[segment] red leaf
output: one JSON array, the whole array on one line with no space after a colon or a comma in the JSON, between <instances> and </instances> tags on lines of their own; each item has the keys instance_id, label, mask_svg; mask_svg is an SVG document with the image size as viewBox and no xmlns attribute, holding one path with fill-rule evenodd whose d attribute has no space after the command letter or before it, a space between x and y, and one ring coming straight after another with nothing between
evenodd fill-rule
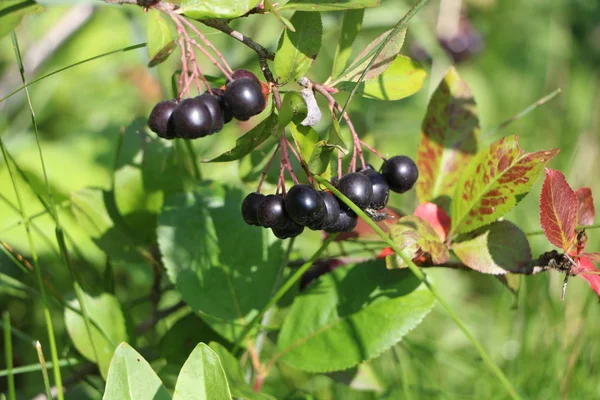
<instances>
[{"instance_id":1,"label":"red leaf","mask_svg":"<svg viewBox=\"0 0 600 400\"><path fill-rule=\"evenodd\" d=\"M583 187L578 189L575 193L577 197L577 203L578 207L577 216L577 226L584 226L593 225L595 216L595 211L593 199L591 189L587 187Z\"/></svg>"},{"instance_id":2,"label":"red leaf","mask_svg":"<svg viewBox=\"0 0 600 400\"><path fill-rule=\"evenodd\" d=\"M543 184L540 201L540 213L541 225L544 231L545 235L552 244L560 248L567 254L576 237L577 197L574 192L568 184L563 174L559 171L550 169L546 169L546 177Z\"/></svg>"},{"instance_id":3,"label":"red leaf","mask_svg":"<svg viewBox=\"0 0 600 400\"><path fill-rule=\"evenodd\" d=\"M439 236L441 241L445 242L451 224L451 220L444 210L434 203L427 202L419 205L415 210L414 215L419 217L427 221Z\"/></svg>"},{"instance_id":4,"label":"red leaf","mask_svg":"<svg viewBox=\"0 0 600 400\"><path fill-rule=\"evenodd\" d=\"M580 257L578 261L578 266L576 270L572 272L578 275L587 281L594 292L598 295L600 301L600 276L596 273L600 272L594 265L591 260L585 257ZM589 271L591 273L585 273Z\"/></svg>"},{"instance_id":5,"label":"red leaf","mask_svg":"<svg viewBox=\"0 0 600 400\"><path fill-rule=\"evenodd\" d=\"M584 257L589 259L594 262L599 263L600 263L600 253L596 252L591 252L593 253L584 253L580 254L580 257Z\"/></svg>"}]
</instances>

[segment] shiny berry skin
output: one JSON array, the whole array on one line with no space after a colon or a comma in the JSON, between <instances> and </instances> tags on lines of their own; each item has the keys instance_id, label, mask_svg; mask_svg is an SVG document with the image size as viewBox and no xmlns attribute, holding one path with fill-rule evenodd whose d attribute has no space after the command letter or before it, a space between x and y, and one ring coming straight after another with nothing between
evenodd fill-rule
<instances>
[{"instance_id":1,"label":"shiny berry skin","mask_svg":"<svg viewBox=\"0 0 600 400\"><path fill-rule=\"evenodd\" d=\"M400 155L402 156L395 156L385 161L382 168L382 174L387 181L390 189L391 190L397 193L403 193L411 189L417 180L419 175L418 168L412 159L406 156Z\"/></svg>"},{"instance_id":2,"label":"shiny berry skin","mask_svg":"<svg viewBox=\"0 0 600 400\"><path fill-rule=\"evenodd\" d=\"M292 219L287 219L285 223L272 227L272 231L275 236L280 239L284 239L299 236L303 231L305 227L296 223Z\"/></svg>"},{"instance_id":3,"label":"shiny berry skin","mask_svg":"<svg viewBox=\"0 0 600 400\"><path fill-rule=\"evenodd\" d=\"M219 88L212 88L211 90L213 95L218 102L223 114L224 122L225 124L229 122L233 119L233 115L231 114L231 110L225 105L223 96L224 94L224 90Z\"/></svg>"},{"instance_id":4,"label":"shiny berry skin","mask_svg":"<svg viewBox=\"0 0 600 400\"><path fill-rule=\"evenodd\" d=\"M343 176L339 181L337 187L339 191L351 200L355 204L362 209L369 207L373 195L372 184L368 177L363 174L354 172Z\"/></svg>"},{"instance_id":5,"label":"shiny berry skin","mask_svg":"<svg viewBox=\"0 0 600 400\"><path fill-rule=\"evenodd\" d=\"M251 117L258 114L264 109L266 104L260 84L249 78L241 78L231 82L227 86L223 97L225 105L230 109L233 116L237 119L243 121L247 120Z\"/></svg>"},{"instance_id":6,"label":"shiny berry skin","mask_svg":"<svg viewBox=\"0 0 600 400\"><path fill-rule=\"evenodd\" d=\"M245 78L253 80L260 84L260 83L257 77L250 71L243 69L239 69L234 71L233 71L230 76L231 76L231 80L227 79L226 84L228 84L232 81L243 78Z\"/></svg>"},{"instance_id":7,"label":"shiny berry skin","mask_svg":"<svg viewBox=\"0 0 600 400\"><path fill-rule=\"evenodd\" d=\"M254 192L247 195L244 199L242 203L242 215L245 222L250 225L260 226L257 213L258 211L258 207L265 197L264 195L259 193Z\"/></svg>"},{"instance_id":8,"label":"shiny berry skin","mask_svg":"<svg viewBox=\"0 0 600 400\"><path fill-rule=\"evenodd\" d=\"M286 196L285 201L286 210L291 219L298 224L305 226L321 220L325 217L326 210L323 200L318 191L309 185L303 184L298 184L291 187Z\"/></svg>"},{"instance_id":9,"label":"shiny berry skin","mask_svg":"<svg viewBox=\"0 0 600 400\"><path fill-rule=\"evenodd\" d=\"M169 124L169 119L178 105L176 101L172 100L159 102L153 109L149 117L148 124L151 130L156 133L162 138L171 139L175 137L172 129Z\"/></svg>"},{"instance_id":10,"label":"shiny berry skin","mask_svg":"<svg viewBox=\"0 0 600 400\"><path fill-rule=\"evenodd\" d=\"M211 133L213 123L210 112L202 100L197 97L183 100L173 112L171 119L176 136L187 139L201 137L205 136Z\"/></svg>"},{"instance_id":11,"label":"shiny berry skin","mask_svg":"<svg viewBox=\"0 0 600 400\"><path fill-rule=\"evenodd\" d=\"M267 195L261 202L258 207L257 214L257 219L261 226L268 228L280 226L288 222L289 218L286 214L285 207L285 200L279 195Z\"/></svg>"},{"instance_id":12,"label":"shiny berry skin","mask_svg":"<svg viewBox=\"0 0 600 400\"><path fill-rule=\"evenodd\" d=\"M371 202L369 208L377 210L383 209L386 206L389 199L389 186L385 178L380 174L374 170L365 169L361 171L362 174L368 177L371 183L373 195L372 194Z\"/></svg>"},{"instance_id":13,"label":"shiny berry skin","mask_svg":"<svg viewBox=\"0 0 600 400\"><path fill-rule=\"evenodd\" d=\"M210 114L212 122L212 128L210 133L214 133L219 131L223 128L224 122L224 116L219 103L217 99L209 93L207 92L199 96L198 95L198 100L202 101L205 107L206 107Z\"/></svg>"},{"instance_id":14,"label":"shiny berry skin","mask_svg":"<svg viewBox=\"0 0 600 400\"><path fill-rule=\"evenodd\" d=\"M364 173L368 171L373 171L375 170L373 166L371 164L367 164L363 167L356 170L358 171L355 172L359 172Z\"/></svg>"},{"instance_id":15,"label":"shiny berry skin","mask_svg":"<svg viewBox=\"0 0 600 400\"><path fill-rule=\"evenodd\" d=\"M318 220L313 223L308 225L309 228L313 230L321 230L326 229L333 225L338 219L340 211L340 206L336 197L332 193L325 191L318 192L323 200L324 205L326 210L324 218Z\"/></svg>"},{"instance_id":16,"label":"shiny berry skin","mask_svg":"<svg viewBox=\"0 0 600 400\"><path fill-rule=\"evenodd\" d=\"M340 208L340 212L337 220L333 225L324 230L329 233L342 232L347 232L352 231L355 227L358 221L358 217L353 211L342 208Z\"/></svg>"}]
</instances>

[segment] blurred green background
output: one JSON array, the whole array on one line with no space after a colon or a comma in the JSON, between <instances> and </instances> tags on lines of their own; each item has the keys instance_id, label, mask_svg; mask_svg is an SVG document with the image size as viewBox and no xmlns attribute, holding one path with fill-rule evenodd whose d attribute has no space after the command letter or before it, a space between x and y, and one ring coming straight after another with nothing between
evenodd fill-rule
<instances>
[{"instance_id":1,"label":"blurred green background","mask_svg":"<svg viewBox=\"0 0 600 400\"><path fill-rule=\"evenodd\" d=\"M572 187L588 186L600 194L600 69L600 7L597 0L471 0L462 2L471 29L481 35L483 48L456 64L459 73L470 84L479 108L482 147L505 135L518 134L523 150L532 151L561 147L561 152L548 166L563 171ZM522 279L519 300L491 276L444 269L430 272L442 292L522 394L531 399L594 399L600 395L600 328L598 298L581 278L570 279L566 301L559 301L563 275L549 273ZM144 48L105 57L50 77L31 86L30 93L40 133L43 155L56 202L65 206L61 215L77 268L84 272L84 281L92 287L103 273L107 257L86 235L68 208L69 194L85 187L110 188L120 130L138 117L146 117L156 102L170 97L170 79L180 60L177 54L155 69L147 69L148 55ZM484 368L475 350L439 306L430 316L395 349L368 363L361 371L372 374L371 384L385 389L392 383L403 389L387 398L442 399L501 399L506 397L498 381ZM147 16L136 7L81 4L45 3L47 11L27 17L17 30L28 80L101 53L145 42ZM415 56L433 55L422 62L430 74L420 93L395 103L354 98L349 110L359 132L384 155L405 154L415 157L419 130L429 97L451 61L435 38L445 16L438 1L432 1L412 20L402 53ZM44 182L25 94L21 92L0 104L0 136L20 167L26 172L37 194L45 196ZM39 339L48 350L40 299L0 285L0 309L9 311L14 327L24 334L13 338L16 363L21 366L38 362L31 338ZM47 215L35 219L34 239L45 275L60 293L72 292L72 281L59 257L54 238L54 224ZM147 318L149 306L131 301L148 293L152 282L152 271L138 264L116 270L116 291L134 325ZM26 257L32 253L15 207L16 199L4 161L0 165L0 238ZM355 54L371 40L395 24L410 6L405 1L383 0L379 8L366 10L364 28L354 48ZM339 32L341 13L323 13L324 45L311 71L311 78L322 82L328 77ZM237 138L260 119L255 118L246 123L228 124L220 134L193 142L199 159L212 158L231 148ZM273 50L283 27L274 17L255 15L232 22L233 27ZM208 28L201 28L234 68L244 67L259 72L255 54L234 40ZM21 85L10 35L0 40L0 99ZM506 216L527 232L539 231L539 181L528 197ZM238 162L222 164L201 164L204 178L241 184ZM559 87L561 95L495 134L485 134L503 121ZM61 356L75 355L65 330L61 308L51 305ZM24 399L44 390L40 373L21 374L16 381ZM0 252L0 272L36 287L34 277L22 273ZM32 190L20 181L27 216L43 211ZM295 256L310 255L318 245L319 234L303 234ZM392 204L408 212L416 206L414 192L404 196L392 196ZM530 236L532 249L535 256L553 248L541 235ZM589 251L600 251L600 232L589 230ZM83 384L71 392L71 398L98 396ZM319 380L307 380L305 389L319 394ZM78 22L77 30L63 37L67 22ZM202 59L203 72L217 76L214 67ZM53 49L53 39L62 39Z\"/></svg>"}]
</instances>

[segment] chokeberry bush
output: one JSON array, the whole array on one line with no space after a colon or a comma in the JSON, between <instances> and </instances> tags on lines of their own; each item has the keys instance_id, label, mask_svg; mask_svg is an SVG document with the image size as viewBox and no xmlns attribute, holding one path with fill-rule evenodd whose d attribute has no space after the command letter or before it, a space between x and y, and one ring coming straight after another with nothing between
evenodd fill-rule
<instances>
[{"instance_id":1,"label":"chokeberry bush","mask_svg":"<svg viewBox=\"0 0 600 400\"><path fill-rule=\"evenodd\" d=\"M0 389L7 398L222 399L597 398L598 321L594 318L600 286L593 191L598 187L598 17L597 8L552 1L534 5L524 1L402 2L371 0L106 0L72 7L31 0L7 0L0 3L0 183L0 303L3 311Z\"/></svg>"}]
</instances>

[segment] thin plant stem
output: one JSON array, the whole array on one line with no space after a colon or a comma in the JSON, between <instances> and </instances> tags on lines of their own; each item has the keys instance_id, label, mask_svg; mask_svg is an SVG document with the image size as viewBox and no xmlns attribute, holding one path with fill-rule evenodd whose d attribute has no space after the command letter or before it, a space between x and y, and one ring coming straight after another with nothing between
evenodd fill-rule
<instances>
[{"instance_id":1,"label":"thin plant stem","mask_svg":"<svg viewBox=\"0 0 600 400\"><path fill-rule=\"evenodd\" d=\"M286 137L285 140L287 144L287 148L293 153L296 159L297 159L305 173L310 184L312 185L313 183L312 175L308 169L307 165L306 164L299 155L299 154L293 146L291 142ZM285 132L283 134L285 137Z\"/></svg>"},{"instance_id":2,"label":"thin plant stem","mask_svg":"<svg viewBox=\"0 0 600 400\"><path fill-rule=\"evenodd\" d=\"M411 258L404 254L403 252L385 232L357 206L327 181L319 176L313 177L328 189L369 225L404 262L417 278L422 281L445 310L459 328L471 342L479 354L486 365L502 384L512 399L521 399L521 397L511 383L500 369L494 362L482 346L464 323L440 294L435 286L428 280L426 276L414 263Z\"/></svg>"},{"instance_id":3,"label":"thin plant stem","mask_svg":"<svg viewBox=\"0 0 600 400\"><path fill-rule=\"evenodd\" d=\"M296 271L277 291L263 308L244 328L235 341L233 352L236 353L240 348L242 342L248 334L262 318L265 313L283 297L302 276L314 263L328 246L334 241L338 234L337 233L331 235L324 241L319 249L314 253L310 259L299 268Z\"/></svg>"},{"instance_id":4,"label":"thin plant stem","mask_svg":"<svg viewBox=\"0 0 600 400\"><path fill-rule=\"evenodd\" d=\"M39 363L35 363L37 364L33 364L12 368L9 372L8 368L0 371L0 377L8 376L12 373L13 375L17 375L27 373L40 371L42 367ZM72 358L68 359L63 359L59 361L59 367L72 367L78 365L82 363L82 361L76 358ZM46 366L49 370L55 366L51 363L46 363Z\"/></svg>"},{"instance_id":5,"label":"thin plant stem","mask_svg":"<svg viewBox=\"0 0 600 400\"><path fill-rule=\"evenodd\" d=\"M257 188L256 193L260 193L262 186L264 182L269 169L277 154L280 148L281 143L279 142L276 147L275 150L270 158L267 163L261 175Z\"/></svg>"},{"instance_id":6,"label":"thin plant stem","mask_svg":"<svg viewBox=\"0 0 600 400\"><path fill-rule=\"evenodd\" d=\"M36 341L35 346L37 352L43 378L47 399L51 399L53 398L50 385L47 367L41 344L39 341ZM61 369L57 368L53 370ZM58 365L58 362L55 364ZM62 386L62 381L61 384ZM58 390L58 385L57 388Z\"/></svg>"},{"instance_id":7,"label":"thin plant stem","mask_svg":"<svg viewBox=\"0 0 600 400\"><path fill-rule=\"evenodd\" d=\"M584 230L582 229L589 230L596 229L600 228L600 224L593 224L595 225L583 226L578 226L577 225L576 230ZM539 231L534 231L526 233L524 234L527 236L534 236L539 235L543 235L546 233L542 230L537 230Z\"/></svg>"},{"instance_id":8,"label":"thin plant stem","mask_svg":"<svg viewBox=\"0 0 600 400\"><path fill-rule=\"evenodd\" d=\"M7 374L6 372L8 387L8 400L15 400L16 398L14 375L13 364L12 338L11 333L11 327L10 316L7 310L3 314L4 347L6 368Z\"/></svg>"}]
</instances>

